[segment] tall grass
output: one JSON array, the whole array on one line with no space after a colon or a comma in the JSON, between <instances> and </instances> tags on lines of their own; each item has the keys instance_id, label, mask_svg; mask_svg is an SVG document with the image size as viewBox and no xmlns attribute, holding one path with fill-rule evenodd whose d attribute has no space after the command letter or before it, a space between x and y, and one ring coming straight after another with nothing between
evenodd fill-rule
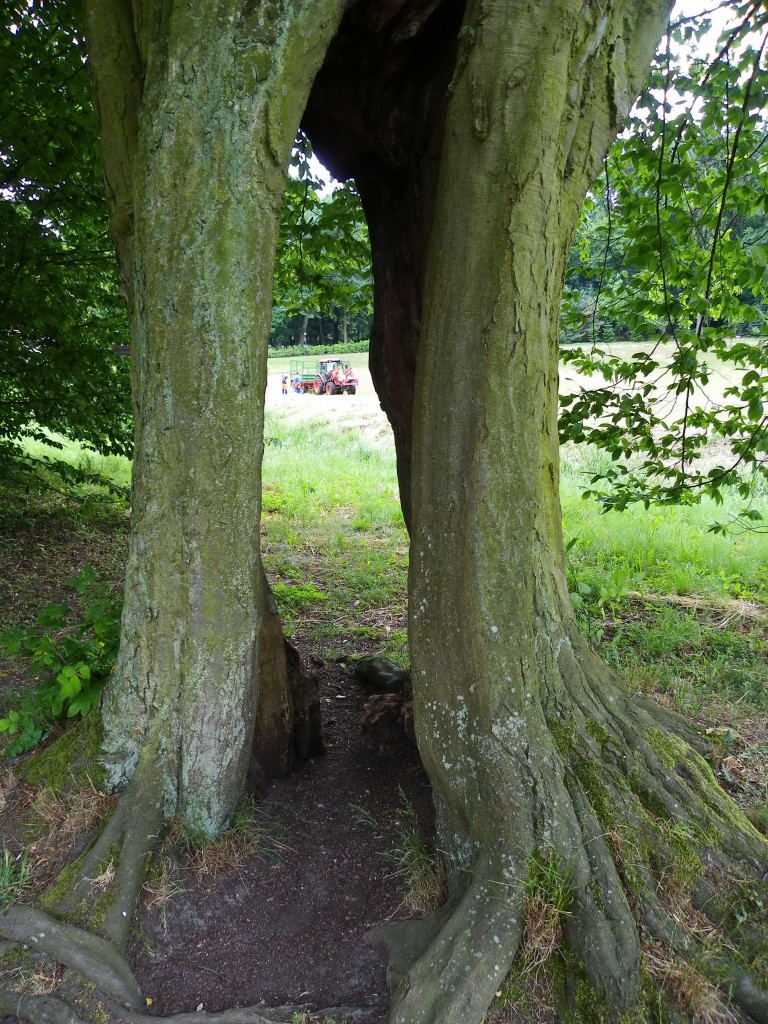
<instances>
[{"instance_id":1,"label":"tall grass","mask_svg":"<svg viewBox=\"0 0 768 1024\"><path fill-rule=\"evenodd\" d=\"M131 460L123 456L102 454L79 443L59 435L51 434L53 444L46 444L36 440L26 439L23 444L24 451L34 459L51 459L63 462L75 468L98 474L111 481L117 486L130 487L132 466Z\"/></svg>"},{"instance_id":2,"label":"tall grass","mask_svg":"<svg viewBox=\"0 0 768 1024\"><path fill-rule=\"evenodd\" d=\"M326 424L288 425L279 415L266 415L263 485L262 541L266 566L275 583L299 588L310 578L322 595L313 608L297 611L285 590L278 587L278 599L289 633L298 627L333 641L358 633L369 635L372 619L404 614L407 561L407 537L401 512L391 445L370 444L356 431L339 431Z\"/></svg>"},{"instance_id":3,"label":"tall grass","mask_svg":"<svg viewBox=\"0 0 768 1024\"><path fill-rule=\"evenodd\" d=\"M665 595L696 595L722 599L736 597L768 602L768 533L755 532L719 534L708 531L714 520L726 521L737 513L744 501L734 492L726 490L722 506L704 498L699 504L645 508L638 503L621 512L604 512L598 502L581 498L595 463L585 463L581 452L564 456L561 478L561 495L565 541L576 541L571 555L596 582L620 570L625 575L628 587ZM768 523L768 496L756 487L752 502Z\"/></svg>"}]
</instances>

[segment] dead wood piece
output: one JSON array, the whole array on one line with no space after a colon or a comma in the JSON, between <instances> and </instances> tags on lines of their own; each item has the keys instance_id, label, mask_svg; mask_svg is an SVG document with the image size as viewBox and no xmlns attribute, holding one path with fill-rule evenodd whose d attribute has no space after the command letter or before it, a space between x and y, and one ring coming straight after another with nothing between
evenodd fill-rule
<instances>
[{"instance_id":1,"label":"dead wood piece","mask_svg":"<svg viewBox=\"0 0 768 1024\"><path fill-rule=\"evenodd\" d=\"M407 747L416 747L416 742L413 721L413 700L400 692L374 695L365 703L362 730L369 735L379 753L392 753Z\"/></svg>"}]
</instances>

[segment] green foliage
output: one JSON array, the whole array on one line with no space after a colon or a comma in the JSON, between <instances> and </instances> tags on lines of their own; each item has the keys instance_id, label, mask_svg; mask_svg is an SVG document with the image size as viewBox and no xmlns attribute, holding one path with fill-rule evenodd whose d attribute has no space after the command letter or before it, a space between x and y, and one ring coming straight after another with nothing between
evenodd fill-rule
<instances>
[{"instance_id":1,"label":"green foliage","mask_svg":"<svg viewBox=\"0 0 768 1024\"><path fill-rule=\"evenodd\" d=\"M400 908L410 914L422 916L436 909L444 902L446 895L445 873L440 855L425 839L414 808L401 791L401 802L393 820L394 844L385 856L394 866L394 873L400 881L403 896Z\"/></svg>"},{"instance_id":2,"label":"green foliage","mask_svg":"<svg viewBox=\"0 0 768 1024\"><path fill-rule=\"evenodd\" d=\"M5 3L0 32L0 237L2 241L0 280L0 473L19 472L29 466L30 456L20 457L15 441L33 437L57 446L46 430L81 439L101 451L129 454L132 444L128 363L114 353L114 344L127 344L127 320L109 237L96 126L91 108L79 5L57 0Z\"/></svg>"},{"instance_id":3,"label":"green foliage","mask_svg":"<svg viewBox=\"0 0 768 1024\"><path fill-rule=\"evenodd\" d=\"M7 757L35 748L57 722L84 716L97 704L102 687L114 664L119 642L121 600L113 595L105 585L97 583L94 571L87 566L66 582L77 594L79 608L63 604L50 604L39 612L33 627L7 629L0 636L0 650L25 662L39 681L35 689L22 695L16 707L11 708L0 722L0 732L6 734L9 740L4 752Z\"/></svg>"},{"instance_id":4,"label":"green foliage","mask_svg":"<svg viewBox=\"0 0 768 1024\"><path fill-rule=\"evenodd\" d=\"M343 355L368 352L370 343L367 339L363 341L326 345L321 348L309 348L302 345L290 345L282 347L270 347L268 351L268 358L282 358L291 357L304 358L311 357L314 351L324 355Z\"/></svg>"},{"instance_id":5,"label":"green foliage","mask_svg":"<svg viewBox=\"0 0 768 1024\"><path fill-rule=\"evenodd\" d=\"M321 195L322 185L312 174L310 163L311 145L305 135L299 134L292 158L293 171L287 183L277 253L272 331L273 338L280 338L286 333L281 329L293 316L307 317L333 311L344 337L343 344L346 351L349 317L370 313L373 299L370 248L366 223L358 195L352 182L339 185L327 196Z\"/></svg>"},{"instance_id":6,"label":"green foliage","mask_svg":"<svg viewBox=\"0 0 768 1024\"><path fill-rule=\"evenodd\" d=\"M593 474L590 489L608 508L624 509L630 502L691 502L706 494L718 501L727 483L738 487L746 503L739 516L750 525L761 520L760 512L750 505L750 476L768 470L768 417L763 404L768 381L768 348L761 339L733 336L764 332L768 310L768 143L764 115L768 91L768 72L763 61L768 17L760 5L733 7L735 22L724 30L717 56L710 61L686 58L684 45L700 39L710 25L706 17L680 21L657 56L651 78L626 131L606 161L604 181L586 207L579 241L571 267L572 283L589 284L565 296L565 327L588 344L565 352L563 359L605 383L562 397L561 437L595 445L610 454L610 462ZM722 396L708 395L725 365L733 369L733 381ZM719 440L723 451L715 465L698 462L706 445ZM609 349L601 344L608 332L634 341L634 347ZM672 341L671 355L667 355L663 341Z\"/></svg>"},{"instance_id":7,"label":"green foliage","mask_svg":"<svg viewBox=\"0 0 768 1024\"><path fill-rule=\"evenodd\" d=\"M3 842L0 863L0 908L18 902L30 882L30 872L26 850L14 855Z\"/></svg>"}]
</instances>

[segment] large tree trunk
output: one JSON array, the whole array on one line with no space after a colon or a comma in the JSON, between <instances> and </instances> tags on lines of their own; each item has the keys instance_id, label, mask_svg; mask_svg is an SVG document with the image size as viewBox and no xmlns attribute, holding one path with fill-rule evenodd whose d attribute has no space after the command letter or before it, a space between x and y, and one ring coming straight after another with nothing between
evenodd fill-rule
<instances>
[{"instance_id":1,"label":"large tree trunk","mask_svg":"<svg viewBox=\"0 0 768 1024\"><path fill-rule=\"evenodd\" d=\"M595 8L554 0L537 5L469 3L447 119L425 286L414 415L409 626L417 742L434 788L441 848L448 858L455 908L410 968L399 991L393 1023L476 1024L509 970L525 934L524 898L540 865L550 865L573 891L568 917L563 917L565 951L573 977L584 977L611 1018L636 1010L642 994L640 928L667 942L676 931L657 890L661 877L676 870L673 830L686 829L702 863L719 866L693 873L703 899L723 863L733 857L747 877L758 880L768 863L767 845L724 798L703 760L667 729L677 725L659 709L629 694L587 647L573 618L566 585L558 488L558 314L565 263L583 194L639 86L668 6L614 3L605 18Z\"/></svg>"},{"instance_id":2,"label":"large tree trunk","mask_svg":"<svg viewBox=\"0 0 768 1024\"><path fill-rule=\"evenodd\" d=\"M411 529L410 638L419 745L435 789L441 845L453 870L450 906L422 926L390 929L394 979L402 979L391 1020L398 1022L478 1022L526 937L525 895L543 864L573 888L573 904L564 921L571 995L585 982L613 1019L640 999L640 928L665 942L671 958L694 959L695 943L679 935L658 894L660 884L688 870L687 886L712 908L710 883L680 864L680 835L716 837L720 853L704 847L692 860L723 865L733 856L753 881L766 860L765 844L718 790L706 765L677 736L683 726L656 706L631 697L586 646L573 619L565 579L558 493L557 370L558 314L565 260L585 191L641 84L669 4L617 2L598 8L562 0L537 5L470 3L459 33L460 3L394 3L361 31L367 9L361 5L346 16L312 92L304 123L319 153L338 174L356 176L371 232L376 299L370 358L374 383L393 426L404 515ZM718 964L719 977L760 1017L760 994ZM640 851L631 839L643 831Z\"/></svg>"},{"instance_id":3,"label":"large tree trunk","mask_svg":"<svg viewBox=\"0 0 768 1024\"><path fill-rule=\"evenodd\" d=\"M226 826L248 779L291 766L296 734L305 756L319 751L318 704L284 640L261 564L259 538L263 409L275 244L289 155L310 86L340 19L344 0L279 0L267 9L230 0L192 0L184 4L90 0L86 5L90 68L104 146L105 174L115 240L127 293L132 332L135 432L132 521L119 658L103 698L104 758L111 786L126 790L97 841L52 890L46 903L60 914L100 903L91 925L121 948L126 942L149 851L158 842L163 820L176 813L189 827L213 835ZM109 866L116 876L108 894L97 901L92 882ZM260 686L259 664L271 672Z\"/></svg>"},{"instance_id":4,"label":"large tree trunk","mask_svg":"<svg viewBox=\"0 0 768 1024\"><path fill-rule=\"evenodd\" d=\"M282 674L272 679L258 720L268 732L256 740L270 771L290 762L291 700L279 623L260 640L263 612L270 605L260 561L259 537L263 408L274 255L288 156L311 82L340 17L342 0L274 4L267 12L241 3L133 4L133 19L125 3L96 1L87 5L92 74L104 139L113 228L132 312L136 431L132 524L120 656L103 702L108 779L116 789L126 786L149 743L155 770L162 777L164 810L213 835L227 823L243 788L252 748L259 696L259 658Z\"/></svg>"}]
</instances>

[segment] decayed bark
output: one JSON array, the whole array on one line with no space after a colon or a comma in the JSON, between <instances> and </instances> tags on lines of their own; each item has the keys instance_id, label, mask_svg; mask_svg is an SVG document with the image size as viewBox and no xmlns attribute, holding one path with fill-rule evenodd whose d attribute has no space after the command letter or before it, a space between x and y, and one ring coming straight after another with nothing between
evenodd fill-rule
<instances>
[{"instance_id":1,"label":"decayed bark","mask_svg":"<svg viewBox=\"0 0 768 1024\"><path fill-rule=\"evenodd\" d=\"M279 776L289 771L297 760L307 760L324 752L318 683L315 678L306 673L297 650L285 640L275 600L265 578L264 583L265 604L263 618L260 653L258 707L246 789L258 791L264 776Z\"/></svg>"}]
</instances>

